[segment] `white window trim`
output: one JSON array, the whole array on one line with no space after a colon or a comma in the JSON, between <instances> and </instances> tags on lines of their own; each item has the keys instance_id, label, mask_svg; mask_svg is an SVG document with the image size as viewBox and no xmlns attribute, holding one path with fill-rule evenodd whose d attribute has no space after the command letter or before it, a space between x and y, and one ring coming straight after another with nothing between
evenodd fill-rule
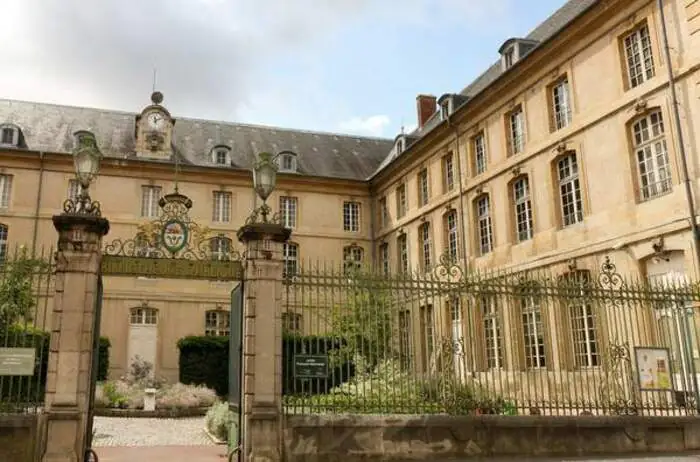
<instances>
[{"instance_id":1,"label":"white window trim","mask_svg":"<svg viewBox=\"0 0 700 462\"><path fill-rule=\"evenodd\" d=\"M484 132L479 132L473 139L474 158L474 162L475 174L478 175L482 174L486 171L487 167L486 145L485 134Z\"/></svg>"},{"instance_id":2,"label":"white window trim","mask_svg":"<svg viewBox=\"0 0 700 462\"><path fill-rule=\"evenodd\" d=\"M13 175L5 174L0 174L0 209L9 209L10 207L12 196L13 179Z\"/></svg>"},{"instance_id":3,"label":"white window trim","mask_svg":"<svg viewBox=\"0 0 700 462\"><path fill-rule=\"evenodd\" d=\"M0 146L17 147L19 143L19 130L16 126L10 125L0 125ZM3 142L3 130L12 130L12 141L8 143Z\"/></svg>"},{"instance_id":4,"label":"white window trim","mask_svg":"<svg viewBox=\"0 0 700 462\"><path fill-rule=\"evenodd\" d=\"M494 247L493 236L493 231L490 206L490 198L488 195L484 195L476 200L477 233L480 255L486 255L492 252ZM486 205L483 208L481 205L482 203Z\"/></svg>"},{"instance_id":5,"label":"white window trim","mask_svg":"<svg viewBox=\"0 0 700 462\"><path fill-rule=\"evenodd\" d=\"M278 167L280 172L287 173L295 173L298 171L298 167L297 158L296 154L289 152L284 152L279 155L278 160ZM285 166L285 161L289 160L289 166Z\"/></svg>"},{"instance_id":6,"label":"white window trim","mask_svg":"<svg viewBox=\"0 0 700 462\"><path fill-rule=\"evenodd\" d=\"M569 126L572 121L571 95L568 77L565 76L555 83L551 88L551 98L554 127L555 130L560 130Z\"/></svg>"},{"instance_id":7,"label":"white window trim","mask_svg":"<svg viewBox=\"0 0 700 462\"><path fill-rule=\"evenodd\" d=\"M517 242L524 242L530 240L534 236L532 206L530 186L528 177L524 176L519 178L512 183L515 221L515 232ZM518 198L518 185L522 184L524 194ZM521 224L525 225L524 234L521 234Z\"/></svg>"},{"instance_id":8,"label":"white window trim","mask_svg":"<svg viewBox=\"0 0 700 462\"><path fill-rule=\"evenodd\" d=\"M359 232L361 228L361 203L353 201L345 201L343 204L343 228L345 232Z\"/></svg>"},{"instance_id":9,"label":"white window trim","mask_svg":"<svg viewBox=\"0 0 700 462\"><path fill-rule=\"evenodd\" d=\"M229 148L219 146L213 149L211 155L211 160L213 164L218 165L231 166L231 153ZM223 163L219 161L219 154L224 154L225 158Z\"/></svg>"},{"instance_id":10,"label":"white window trim","mask_svg":"<svg viewBox=\"0 0 700 462\"><path fill-rule=\"evenodd\" d=\"M283 267L285 276L289 277L294 276L298 273L299 267L299 244L292 242L288 242L283 244L283 257L284 265ZM293 267L293 271L289 271L290 267Z\"/></svg>"},{"instance_id":11,"label":"white window trim","mask_svg":"<svg viewBox=\"0 0 700 462\"><path fill-rule=\"evenodd\" d=\"M584 218L583 200L580 177L580 168L578 164L578 157L574 152L560 157L557 161L557 173L561 219L562 227L568 227L583 222ZM571 190L570 193L573 197L573 214L567 214L565 210L564 197L563 189L570 186ZM573 164L570 163L569 167L572 171L572 165L576 165L576 172L572 173L566 177L562 177L561 163L566 159L573 159ZM573 219L567 219L567 217L573 217Z\"/></svg>"},{"instance_id":12,"label":"white window trim","mask_svg":"<svg viewBox=\"0 0 700 462\"><path fill-rule=\"evenodd\" d=\"M230 323L231 319L229 311L216 309L217 310L207 310L205 313L205 335L210 336L225 336L230 335ZM208 322L211 314L213 315L215 321L212 326Z\"/></svg>"},{"instance_id":13,"label":"white window trim","mask_svg":"<svg viewBox=\"0 0 700 462\"><path fill-rule=\"evenodd\" d=\"M153 218L158 216L159 201L162 196L162 190L161 186L147 185L142 187L141 210L141 217L148 218Z\"/></svg>"},{"instance_id":14,"label":"white window trim","mask_svg":"<svg viewBox=\"0 0 700 462\"><path fill-rule=\"evenodd\" d=\"M213 196L213 207L212 222L219 223L229 223L231 219L233 197L231 192L225 191L214 191Z\"/></svg>"},{"instance_id":15,"label":"white window trim","mask_svg":"<svg viewBox=\"0 0 700 462\"><path fill-rule=\"evenodd\" d=\"M662 196L671 192L673 187L672 175L665 130L665 124L661 110L656 110L636 120L631 128L634 147L634 158L637 169L637 176L639 183L640 200L647 201ZM653 131L654 127L653 120L654 116L658 117L658 125L659 133L655 135ZM645 178L656 180L644 186L643 166L647 169ZM637 135L641 136L645 135L647 139L638 142Z\"/></svg>"},{"instance_id":16,"label":"white window trim","mask_svg":"<svg viewBox=\"0 0 700 462\"><path fill-rule=\"evenodd\" d=\"M420 245L421 251L420 253L421 257L421 267L426 271L430 270L433 264L432 247L432 230L429 222L427 222L422 224L419 228Z\"/></svg>"},{"instance_id":17,"label":"white window trim","mask_svg":"<svg viewBox=\"0 0 700 462\"><path fill-rule=\"evenodd\" d=\"M651 37L651 33L648 24L644 23L622 38L622 44L627 82L630 88L635 88L655 77L656 73ZM640 67L638 74L633 75L630 60ZM628 41L630 41L629 45L637 49L635 50L629 50ZM648 50L648 56L645 56L644 50ZM646 44L647 48L643 48ZM634 55L630 54L631 51Z\"/></svg>"}]
</instances>

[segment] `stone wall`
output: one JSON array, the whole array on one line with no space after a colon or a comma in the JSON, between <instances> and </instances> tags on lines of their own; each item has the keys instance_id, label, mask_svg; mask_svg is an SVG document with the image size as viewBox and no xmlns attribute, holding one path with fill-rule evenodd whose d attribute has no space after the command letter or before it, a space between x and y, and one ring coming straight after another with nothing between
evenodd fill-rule
<instances>
[{"instance_id":1,"label":"stone wall","mask_svg":"<svg viewBox=\"0 0 700 462\"><path fill-rule=\"evenodd\" d=\"M446 416L386 417L352 416L286 416L284 433L285 461L290 462L362 461L421 460L447 460L458 457L483 456L571 456L649 452L668 452L700 449L700 421L692 417L515 417L493 416L454 417Z\"/></svg>"},{"instance_id":2,"label":"stone wall","mask_svg":"<svg viewBox=\"0 0 700 462\"><path fill-rule=\"evenodd\" d=\"M37 429L37 415L4 416L0 415L0 461L23 462L34 462L36 445Z\"/></svg>"}]
</instances>

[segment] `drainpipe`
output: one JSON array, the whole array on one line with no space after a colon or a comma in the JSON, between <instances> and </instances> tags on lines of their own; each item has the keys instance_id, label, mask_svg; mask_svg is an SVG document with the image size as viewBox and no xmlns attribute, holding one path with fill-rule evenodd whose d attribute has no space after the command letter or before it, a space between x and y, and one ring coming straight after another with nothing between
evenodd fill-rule
<instances>
[{"instance_id":1,"label":"drainpipe","mask_svg":"<svg viewBox=\"0 0 700 462\"><path fill-rule=\"evenodd\" d=\"M379 262L376 261L376 254L377 252L375 240L375 224L376 218L375 214L376 210L375 201L373 196L371 192L371 185L370 188L369 202L370 206L370 221L369 219L370 229L369 231L370 235L370 246L371 258L372 266L379 268Z\"/></svg>"},{"instance_id":2,"label":"drainpipe","mask_svg":"<svg viewBox=\"0 0 700 462\"><path fill-rule=\"evenodd\" d=\"M680 155L683 179L685 185L685 189L690 223L693 235L695 257L696 275L700 268L700 231L697 220L696 211L688 168L688 164L682 127L678 100L675 85L675 77L673 73L668 35L665 17L663 0L657 0L658 7L660 14L662 30L664 51L667 65L668 77L668 83L670 88L672 101L674 119L678 142L678 151Z\"/></svg>"},{"instance_id":3,"label":"drainpipe","mask_svg":"<svg viewBox=\"0 0 700 462\"><path fill-rule=\"evenodd\" d=\"M681 159L682 171L693 237L695 254L696 274L700 269L700 232L698 225L692 187L688 170L687 153L685 147L678 100L675 85L675 77L673 73L667 27L666 24L663 0L657 0L661 23L668 77L668 82L671 93L675 126L678 140L678 148ZM697 410L700 411L700 392L696 367L691 344L690 331L685 306L680 311L684 314L682 319L684 326L683 345L692 376L692 380Z\"/></svg>"},{"instance_id":4,"label":"drainpipe","mask_svg":"<svg viewBox=\"0 0 700 462\"><path fill-rule=\"evenodd\" d=\"M43 185L44 165L44 157L45 153L41 150L39 153L40 164L39 177L39 184L38 184L34 217L33 230L32 244L32 248L31 252L33 257L37 256L36 255L36 249L38 234L39 217L41 202Z\"/></svg>"}]
</instances>

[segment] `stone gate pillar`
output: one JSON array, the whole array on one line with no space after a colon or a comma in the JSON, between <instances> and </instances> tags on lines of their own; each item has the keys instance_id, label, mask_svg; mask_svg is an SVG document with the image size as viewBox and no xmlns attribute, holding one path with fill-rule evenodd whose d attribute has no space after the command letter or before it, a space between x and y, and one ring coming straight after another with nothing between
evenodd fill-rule
<instances>
[{"instance_id":1,"label":"stone gate pillar","mask_svg":"<svg viewBox=\"0 0 700 462\"><path fill-rule=\"evenodd\" d=\"M283 243L289 239L291 231L278 224L260 223L246 225L239 230L238 239L246 245L244 288L243 354L242 372L243 376L242 399L243 424L242 433L242 461L269 462L280 462L283 456L282 427L282 336L281 310L283 287Z\"/></svg>"},{"instance_id":2,"label":"stone gate pillar","mask_svg":"<svg viewBox=\"0 0 700 462\"><path fill-rule=\"evenodd\" d=\"M59 234L56 258L55 292L53 302L45 404L42 426L41 462L84 462L83 453L87 432L93 430L87 428L93 358L94 319L101 257L101 239L109 230L109 221L99 216L77 213L66 213L52 217L54 225Z\"/></svg>"}]
</instances>

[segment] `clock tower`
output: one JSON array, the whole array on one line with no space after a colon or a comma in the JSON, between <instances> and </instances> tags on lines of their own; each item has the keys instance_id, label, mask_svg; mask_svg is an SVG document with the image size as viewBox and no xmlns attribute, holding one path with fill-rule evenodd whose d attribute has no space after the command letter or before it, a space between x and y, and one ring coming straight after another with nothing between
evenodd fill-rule
<instances>
[{"instance_id":1,"label":"clock tower","mask_svg":"<svg viewBox=\"0 0 700 462\"><path fill-rule=\"evenodd\" d=\"M136 153L137 157L141 157L168 160L172 155L172 131L175 121L166 108L162 106L163 96L161 92L156 91L151 96L152 104L146 107L136 118Z\"/></svg>"}]
</instances>

